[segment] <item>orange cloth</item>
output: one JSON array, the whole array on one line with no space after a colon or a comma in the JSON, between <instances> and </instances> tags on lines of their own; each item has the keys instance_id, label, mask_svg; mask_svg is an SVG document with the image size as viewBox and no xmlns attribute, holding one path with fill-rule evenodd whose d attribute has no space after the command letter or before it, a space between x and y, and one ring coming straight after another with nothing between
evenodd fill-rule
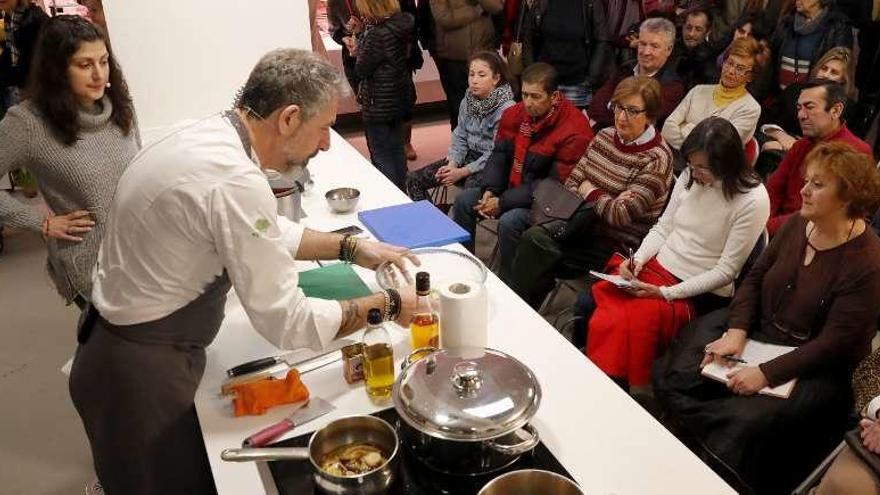
<instances>
[{"instance_id":1,"label":"orange cloth","mask_svg":"<svg viewBox=\"0 0 880 495\"><path fill-rule=\"evenodd\" d=\"M302 382L298 371L292 368L288 373L284 380L270 378L237 386L232 389L235 396L233 403L235 416L252 415L262 415L271 407L278 405L304 401L309 398L309 392L307 388Z\"/></svg>"}]
</instances>

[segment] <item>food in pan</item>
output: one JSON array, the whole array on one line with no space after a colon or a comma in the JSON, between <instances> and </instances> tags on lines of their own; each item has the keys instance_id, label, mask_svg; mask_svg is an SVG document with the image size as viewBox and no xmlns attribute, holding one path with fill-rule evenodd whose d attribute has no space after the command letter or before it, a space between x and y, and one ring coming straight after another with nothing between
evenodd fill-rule
<instances>
[{"instance_id":1,"label":"food in pan","mask_svg":"<svg viewBox=\"0 0 880 495\"><path fill-rule=\"evenodd\" d=\"M321 469L327 473L336 476L355 476L364 474L378 468L387 461L387 457L380 448L368 443L354 443L335 449L323 457L320 462Z\"/></svg>"}]
</instances>

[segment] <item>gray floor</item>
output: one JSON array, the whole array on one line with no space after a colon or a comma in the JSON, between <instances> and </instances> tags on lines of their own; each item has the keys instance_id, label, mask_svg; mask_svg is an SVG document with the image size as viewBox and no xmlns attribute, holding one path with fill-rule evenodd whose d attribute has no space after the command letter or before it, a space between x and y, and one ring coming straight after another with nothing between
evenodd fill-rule
<instances>
[{"instance_id":1,"label":"gray floor","mask_svg":"<svg viewBox=\"0 0 880 495\"><path fill-rule=\"evenodd\" d=\"M65 307L45 272L45 248L39 235L19 232L5 234L6 248L0 259L0 333L3 343L0 347L0 454L0 493L7 495L54 495L83 493L83 485L93 477L89 449L80 421L69 399L66 377L59 371L75 350L75 324L78 313L75 307Z\"/></svg>"}]
</instances>

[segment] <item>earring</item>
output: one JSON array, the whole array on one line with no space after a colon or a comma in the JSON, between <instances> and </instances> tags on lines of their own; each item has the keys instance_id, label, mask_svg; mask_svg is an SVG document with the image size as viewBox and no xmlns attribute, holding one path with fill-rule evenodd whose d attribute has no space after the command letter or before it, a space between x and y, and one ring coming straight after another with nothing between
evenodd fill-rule
<instances>
[{"instance_id":1,"label":"earring","mask_svg":"<svg viewBox=\"0 0 880 495\"><path fill-rule=\"evenodd\" d=\"M111 83L109 82L107 82L105 87L109 89L110 87L111 89Z\"/></svg>"}]
</instances>

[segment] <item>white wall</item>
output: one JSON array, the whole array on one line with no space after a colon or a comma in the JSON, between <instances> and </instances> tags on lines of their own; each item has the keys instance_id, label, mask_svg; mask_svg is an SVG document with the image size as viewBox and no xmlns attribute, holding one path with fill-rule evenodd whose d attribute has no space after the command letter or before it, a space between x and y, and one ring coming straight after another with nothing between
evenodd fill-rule
<instances>
[{"instance_id":1,"label":"white wall","mask_svg":"<svg viewBox=\"0 0 880 495\"><path fill-rule=\"evenodd\" d=\"M307 0L104 0L108 29L115 54L120 62L132 93L141 129L149 134L151 129L166 126L185 119L199 118L229 107L235 94L261 55L272 49L282 47L310 48Z\"/></svg>"}]
</instances>

